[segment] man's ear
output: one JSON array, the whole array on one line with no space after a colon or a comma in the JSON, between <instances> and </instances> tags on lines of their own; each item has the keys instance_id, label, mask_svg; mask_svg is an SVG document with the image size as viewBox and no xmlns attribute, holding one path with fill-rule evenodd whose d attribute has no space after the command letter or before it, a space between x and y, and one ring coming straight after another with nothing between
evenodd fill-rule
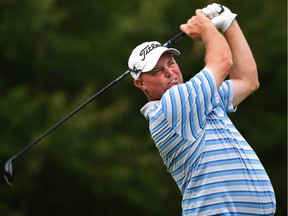
<instances>
[{"instance_id":1,"label":"man's ear","mask_svg":"<svg viewBox=\"0 0 288 216\"><path fill-rule=\"evenodd\" d=\"M134 79L134 84L135 86L143 91L147 90L146 89L146 86L144 82L145 81L143 81L140 79L136 79L135 81Z\"/></svg>"}]
</instances>

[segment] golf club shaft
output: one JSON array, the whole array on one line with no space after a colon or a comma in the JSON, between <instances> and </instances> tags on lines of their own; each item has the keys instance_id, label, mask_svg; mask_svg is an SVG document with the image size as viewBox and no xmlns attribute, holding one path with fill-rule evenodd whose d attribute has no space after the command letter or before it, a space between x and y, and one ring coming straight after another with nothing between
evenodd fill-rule
<instances>
[{"instance_id":1,"label":"golf club shaft","mask_svg":"<svg viewBox=\"0 0 288 216\"><path fill-rule=\"evenodd\" d=\"M117 82L126 76L130 71L128 70L123 73L123 74L99 91L94 95L83 103L73 111L64 117L64 118L54 125L28 145L12 157L11 158L12 160L18 157L31 148L37 143L53 131L61 125L67 120L71 117L78 112L92 101L99 95L105 91Z\"/></svg>"},{"instance_id":2,"label":"golf club shaft","mask_svg":"<svg viewBox=\"0 0 288 216\"><path fill-rule=\"evenodd\" d=\"M61 120L50 128L40 136L16 154L11 158L12 160L23 154L23 153L27 151L37 143L53 131L61 125L68 119L71 117L92 101L99 95L126 76L131 71L127 70L120 76L106 86L90 98L73 111L66 116ZM180 32L163 45L163 46L168 47L170 46L182 38L182 37L186 35L182 32Z\"/></svg>"},{"instance_id":3,"label":"golf club shaft","mask_svg":"<svg viewBox=\"0 0 288 216\"><path fill-rule=\"evenodd\" d=\"M127 75L130 73L130 69L126 71L121 75L113 81L103 88L90 98L83 103L77 108L66 116L61 120L50 128L40 136L17 153L8 159L5 164L4 169L4 175L5 179L8 184L8 185L12 186L13 174L13 172L12 161L17 158L21 155L26 152L30 149L37 143L57 128L61 125L67 120L71 117L78 112L92 101L99 95L105 91L113 85L122 79ZM176 42L182 38L185 34L181 32L180 32L163 45L163 46L168 47Z\"/></svg>"},{"instance_id":4,"label":"golf club shaft","mask_svg":"<svg viewBox=\"0 0 288 216\"><path fill-rule=\"evenodd\" d=\"M164 44L163 45L163 46L168 47L172 45L178 41L178 40L182 39L185 35L185 33L181 32L180 32Z\"/></svg>"}]
</instances>

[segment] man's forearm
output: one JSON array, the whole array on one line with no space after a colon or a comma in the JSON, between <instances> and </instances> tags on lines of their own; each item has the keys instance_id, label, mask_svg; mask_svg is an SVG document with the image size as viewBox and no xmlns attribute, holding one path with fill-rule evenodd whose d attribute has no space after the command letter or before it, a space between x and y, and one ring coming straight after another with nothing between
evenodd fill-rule
<instances>
[{"instance_id":1,"label":"man's forearm","mask_svg":"<svg viewBox=\"0 0 288 216\"><path fill-rule=\"evenodd\" d=\"M205 45L206 50L205 57L205 67L207 67L212 70L216 79L217 85L219 87L228 74L231 67L233 63L232 58L232 56L229 45L225 39L222 34L221 34L214 28L206 33L203 37L203 42Z\"/></svg>"}]
</instances>

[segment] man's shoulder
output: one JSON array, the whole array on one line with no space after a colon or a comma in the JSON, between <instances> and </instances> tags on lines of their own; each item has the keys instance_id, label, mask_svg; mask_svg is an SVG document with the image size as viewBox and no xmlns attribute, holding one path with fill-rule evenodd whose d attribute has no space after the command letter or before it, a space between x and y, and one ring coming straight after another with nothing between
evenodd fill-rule
<instances>
[{"instance_id":1,"label":"man's shoulder","mask_svg":"<svg viewBox=\"0 0 288 216\"><path fill-rule=\"evenodd\" d=\"M155 111L159 106L159 102L161 101L157 100L155 101L150 101L143 106L140 111L145 117L146 118L147 118L149 113Z\"/></svg>"}]
</instances>

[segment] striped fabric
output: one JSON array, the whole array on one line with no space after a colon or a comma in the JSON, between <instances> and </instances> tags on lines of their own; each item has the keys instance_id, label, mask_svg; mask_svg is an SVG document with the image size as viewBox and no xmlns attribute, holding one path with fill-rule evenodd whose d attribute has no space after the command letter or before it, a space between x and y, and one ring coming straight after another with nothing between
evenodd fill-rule
<instances>
[{"instance_id":1,"label":"striped fabric","mask_svg":"<svg viewBox=\"0 0 288 216\"><path fill-rule=\"evenodd\" d=\"M276 204L274 192L268 176L257 156L250 146L233 125L226 113L235 111L232 104L233 88L231 81L225 81L218 91L211 71L206 68L189 81L171 88L165 93L160 101L152 101L146 104L141 110L142 114L148 119L151 135L168 170L177 184L183 196L182 203L183 215L246 215L271 215L275 214Z\"/></svg>"}]
</instances>

